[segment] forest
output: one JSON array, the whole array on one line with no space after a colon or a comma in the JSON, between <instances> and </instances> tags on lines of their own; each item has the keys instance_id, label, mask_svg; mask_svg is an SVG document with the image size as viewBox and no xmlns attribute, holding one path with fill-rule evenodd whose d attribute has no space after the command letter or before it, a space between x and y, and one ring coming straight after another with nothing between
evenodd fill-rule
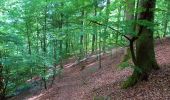
<instances>
[{"instance_id":1,"label":"forest","mask_svg":"<svg viewBox=\"0 0 170 100\"><path fill-rule=\"evenodd\" d=\"M0 0L0 100L170 100L170 0Z\"/></svg>"}]
</instances>

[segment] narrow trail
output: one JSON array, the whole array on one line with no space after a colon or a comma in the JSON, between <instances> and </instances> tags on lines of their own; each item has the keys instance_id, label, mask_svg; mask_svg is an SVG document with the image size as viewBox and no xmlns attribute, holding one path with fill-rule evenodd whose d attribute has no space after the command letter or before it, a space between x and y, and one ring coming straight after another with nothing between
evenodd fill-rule
<instances>
[{"instance_id":1,"label":"narrow trail","mask_svg":"<svg viewBox=\"0 0 170 100\"><path fill-rule=\"evenodd\" d=\"M121 60L123 56L123 50L119 50L112 58L110 54L106 54L102 55L102 67L100 70L98 67L98 60L88 63L89 60L88 59L85 69L81 71L81 67L80 66L68 67L65 68L63 73L60 78L56 78L54 85L50 88L47 91L43 90L39 93L35 95L35 94L24 95L20 95L12 99L13 100L68 100L93 100L94 95L95 96L106 96L110 98L112 99L110 100L144 100L170 100L170 39L164 39L163 41L162 39L162 44L160 43L156 43L156 47L155 49L156 53L156 57L161 68L160 70L152 72L150 76L148 81L141 82L136 85L133 87L125 90L120 87L121 82L125 80L126 78L132 74L132 69L128 68L121 70L117 67Z\"/></svg>"}]
</instances>

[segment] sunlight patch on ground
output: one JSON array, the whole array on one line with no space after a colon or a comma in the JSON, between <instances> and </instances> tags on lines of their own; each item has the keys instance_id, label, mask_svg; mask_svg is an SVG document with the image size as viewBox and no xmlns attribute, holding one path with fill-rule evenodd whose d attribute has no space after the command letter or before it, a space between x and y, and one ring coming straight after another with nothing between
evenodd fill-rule
<instances>
[{"instance_id":1,"label":"sunlight patch on ground","mask_svg":"<svg viewBox=\"0 0 170 100\"><path fill-rule=\"evenodd\" d=\"M95 64L99 62L94 62L88 65L87 66L87 67L95 65Z\"/></svg>"},{"instance_id":2,"label":"sunlight patch on ground","mask_svg":"<svg viewBox=\"0 0 170 100\"><path fill-rule=\"evenodd\" d=\"M38 98L44 95L43 93L40 94L36 96L33 96L33 97L26 99L29 100L40 100Z\"/></svg>"},{"instance_id":3,"label":"sunlight patch on ground","mask_svg":"<svg viewBox=\"0 0 170 100\"><path fill-rule=\"evenodd\" d=\"M65 68L69 68L76 64L77 63L68 63L70 64L67 64L66 63Z\"/></svg>"}]
</instances>

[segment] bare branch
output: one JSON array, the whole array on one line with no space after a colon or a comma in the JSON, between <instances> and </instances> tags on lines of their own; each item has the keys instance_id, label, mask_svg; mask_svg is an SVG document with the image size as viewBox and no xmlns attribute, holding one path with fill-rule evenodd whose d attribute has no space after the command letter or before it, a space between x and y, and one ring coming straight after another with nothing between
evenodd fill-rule
<instances>
[{"instance_id":1,"label":"bare branch","mask_svg":"<svg viewBox=\"0 0 170 100\"><path fill-rule=\"evenodd\" d=\"M117 30L110 26L108 26L104 24L102 24L96 21L90 20L89 19L90 23L94 23L98 25L105 26L106 26L112 30L118 33L125 38L130 42L133 42L139 38L136 36L134 36L131 38L126 35L122 35L124 34L122 33L118 30Z\"/></svg>"},{"instance_id":2,"label":"bare branch","mask_svg":"<svg viewBox=\"0 0 170 100\"><path fill-rule=\"evenodd\" d=\"M119 31L115 29L110 26L108 26L104 24L102 24L96 21L90 20L90 22L103 26L106 26L112 30L120 34L121 35L123 34Z\"/></svg>"}]
</instances>

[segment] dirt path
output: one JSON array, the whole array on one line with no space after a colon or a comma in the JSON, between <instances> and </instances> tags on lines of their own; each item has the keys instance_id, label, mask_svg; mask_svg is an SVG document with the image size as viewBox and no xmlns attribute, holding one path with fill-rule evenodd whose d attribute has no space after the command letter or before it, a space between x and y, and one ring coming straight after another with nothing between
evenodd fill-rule
<instances>
[{"instance_id":1,"label":"dirt path","mask_svg":"<svg viewBox=\"0 0 170 100\"><path fill-rule=\"evenodd\" d=\"M43 90L38 94L31 96L25 96L25 98L22 97L24 96L19 96L12 100L24 100L22 99L31 100L93 100L94 97L98 97L100 96L104 97L109 98L112 100L166 100L170 100L170 40L166 39L167 40L162 40L163 44L158 43L155 50L156 52L156 56L159 64L161 68L160 70L152 72L149 78L149 82L141 82L139 83L135 86L131 88L125 90L120 88L120 86L121 82L127 78L128 76L132 74L132 69L128 68L121 70L117 67L120 62L123 55L122 51L117 52L117 53L113 58L108 54L104 54L102 57L102 68L98 70L98 61L95 61L88 63L83 71L80 71L80 66L71 67L65 68L64 73L61 77L60 79L56 79L54 84L52 88L51 88L46 91Z\"/></svg>"}]
</instances>

